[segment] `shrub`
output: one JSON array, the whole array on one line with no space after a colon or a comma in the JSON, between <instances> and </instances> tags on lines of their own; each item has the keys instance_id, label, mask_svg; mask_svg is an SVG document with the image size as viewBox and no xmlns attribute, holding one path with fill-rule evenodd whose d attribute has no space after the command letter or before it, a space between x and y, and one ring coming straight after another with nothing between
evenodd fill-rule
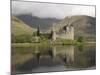
<instances>
[{"instance_id":1,"label":"shrub","mask_svg":"<svg viewBox=\"0 0 100 75\"><path fill-rule=\"evenodd\" d=\"M83 36L79 36L77 40L77 42L83 42L84 40Z\"/></svg>"}]
</instances>

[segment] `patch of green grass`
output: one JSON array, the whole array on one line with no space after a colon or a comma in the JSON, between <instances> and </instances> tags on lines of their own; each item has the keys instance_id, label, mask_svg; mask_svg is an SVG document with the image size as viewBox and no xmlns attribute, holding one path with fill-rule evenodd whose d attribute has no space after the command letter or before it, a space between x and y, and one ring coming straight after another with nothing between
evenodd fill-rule
<instances>
[{"instance_id":1,"label":"patch of green grass","mask_svg":"<svg viewBox=\"0 0 100 75\"><path fill-rule=\"evenodd\" d=\"M47 42L41 42L39 43L12 43L11 46L14 47L33 47L39 45L37 46L41 46L45 45L43 46L48 45L50 44Z\"/></svg>"},{"instance_id":2,"label":"patch of green grass","mask_svg":"<svg viewBox=\"0 0 100 75\"><path fill-rule=\"evenodd\" d=\"M57 45L59 44L62 45L73 45L77 42L74 40L70 40L62 39L58 39L53 43Z\"/></svg>"},{"instance_id":3,"label":"patch of green grass","mask_svg":"<svg viewBox=\"0 0 100 75\"><path fill-rule=\"evenodd\" d=\"M82 42L78 42L75 40L61 40L50 43L50 42L46 40L44 41L31 43L12 43L11 46L14 47L33 47L39 45L37 46L41 46L54 45L82 45L83 43Z\"/></svg>"}]
</instances>

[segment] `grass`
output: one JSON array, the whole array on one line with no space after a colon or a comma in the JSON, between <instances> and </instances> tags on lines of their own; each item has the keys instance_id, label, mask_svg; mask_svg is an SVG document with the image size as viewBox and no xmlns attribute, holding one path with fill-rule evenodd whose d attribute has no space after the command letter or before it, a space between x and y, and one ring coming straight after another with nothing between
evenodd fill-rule
<instances>
[{"instance_id":1,"label":"grass","mask_svg":"<svg viewBox=\"0 0 100 75\"><path fill-rule=\"evenodd\" d=\"M62 41L58 42L59 41L55 42L51 42L53 43L48 42L44 42L36 43L12 43L11 46L14 47L33 47L39 45L37 46L42 46L55 45L80 45L84 43L80 43L75 41L64 41L60 42Z\"/></svg>"},{"instance_id":2,"label":"grass","mask_svg":"<svg viewBox=\"0 0 100 75\"><path fill-rule=\"evenodd\" d=\"M12 43L11 46L14 47L33 47L37 45L41 46L45 45L43 46L50 44L48 42L44 42L42 43Z\"/></svg>"},{"instance_id":3,"label":"grass","mask_svg":"<svg viewBox=\"0 0 100 75\"><path fill-rule=\"evenodd\" d=\"M19 35L30 34L30 35L37 30L34 28L32 28L27 25L22 21L16 17L14 16L12 16L12 20L11 24L12 22L11 27L11 33L15 35Z\"/></svg>"},{"instance_id":4,"label":"grass","mask_svg":"<svg viewBox=\"0 0 100 75\"><path fill-rule=\"evenodd\" d=\"M21 44L21 42L17 43L12 43L11 46L14 47L33 47L37 45L40 46L54 45L78 45L78 46L89 43L96 43L94 42L89 41L91 42L87 41L86 41L81 37L80 37L76 40L69 40L57 38L55 42L54 40L54 42L49 39L42 39L38 42L30 42L26 43L22 42Z\"/></svg>"},{"instance_id":5,"label":"grass","mask_svg":"<svg viewBox=\"0 0 100 75\"><path fill-rule=\"evenodd\" d=\"M58 39L53 43L56 45L72 45L76 44L76 40L70 40L62 39Z\"/></svg>"}]
</instances>

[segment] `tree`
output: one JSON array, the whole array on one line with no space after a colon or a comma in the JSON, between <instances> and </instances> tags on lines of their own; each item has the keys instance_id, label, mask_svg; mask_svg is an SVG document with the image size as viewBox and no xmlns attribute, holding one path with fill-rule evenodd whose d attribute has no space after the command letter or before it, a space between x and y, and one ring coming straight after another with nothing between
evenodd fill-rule
<instances>
[{"instance_id":1,"label":"tree","mask_svg":"<svg viewBox=\"0 0 100 75\"><path fill-rule=\"evenodd\" d=\"M37 32L37 36L40 36L40 27L38 27Z\"/></svg>"},{"instance_id":2,"label":"tree","mask_svg":"<svg viewBox=\"0 0 100 75\"><path fill-rule=\"evenodd\" d=\"M83 36L79 36L77 40L79 42L83 42L84 40Z\"/></svg>"}]
</instances>

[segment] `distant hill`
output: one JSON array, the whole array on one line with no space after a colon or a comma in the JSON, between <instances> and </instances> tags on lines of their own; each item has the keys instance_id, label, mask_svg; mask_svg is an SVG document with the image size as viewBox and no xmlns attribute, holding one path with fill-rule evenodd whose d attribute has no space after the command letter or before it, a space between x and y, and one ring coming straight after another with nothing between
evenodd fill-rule
<instances>
[{"instance_id":1,"label":"distant hill","mask_svg":"<svg viewBox=\"0 0 100 75\"><path fill-rule=\"evenodd\" d=\"M33 33L33 32L37 30L34 28L29 27L29 26L19 19L14 16L12 16L11 19L12 20L11 23L11 34L16 35L22 35L26 34L27 35L28 34L29 35Z\"/></svg>"},{"instance_id":2,"label":"distant hill","mask_svg":"<svg viewBox=\"0 0 100 75\"><path fill-rule=\"evenodd\" d=\"M37 28L39 25L41 30L47 29L46 30L50 27L51 27L53 23L56 23L60 21L60 20L53 18L39 18L35 16L27 15L17 15L16 17L20 19L24 22L31 27Z\"/></svg>"}]
</instances>

